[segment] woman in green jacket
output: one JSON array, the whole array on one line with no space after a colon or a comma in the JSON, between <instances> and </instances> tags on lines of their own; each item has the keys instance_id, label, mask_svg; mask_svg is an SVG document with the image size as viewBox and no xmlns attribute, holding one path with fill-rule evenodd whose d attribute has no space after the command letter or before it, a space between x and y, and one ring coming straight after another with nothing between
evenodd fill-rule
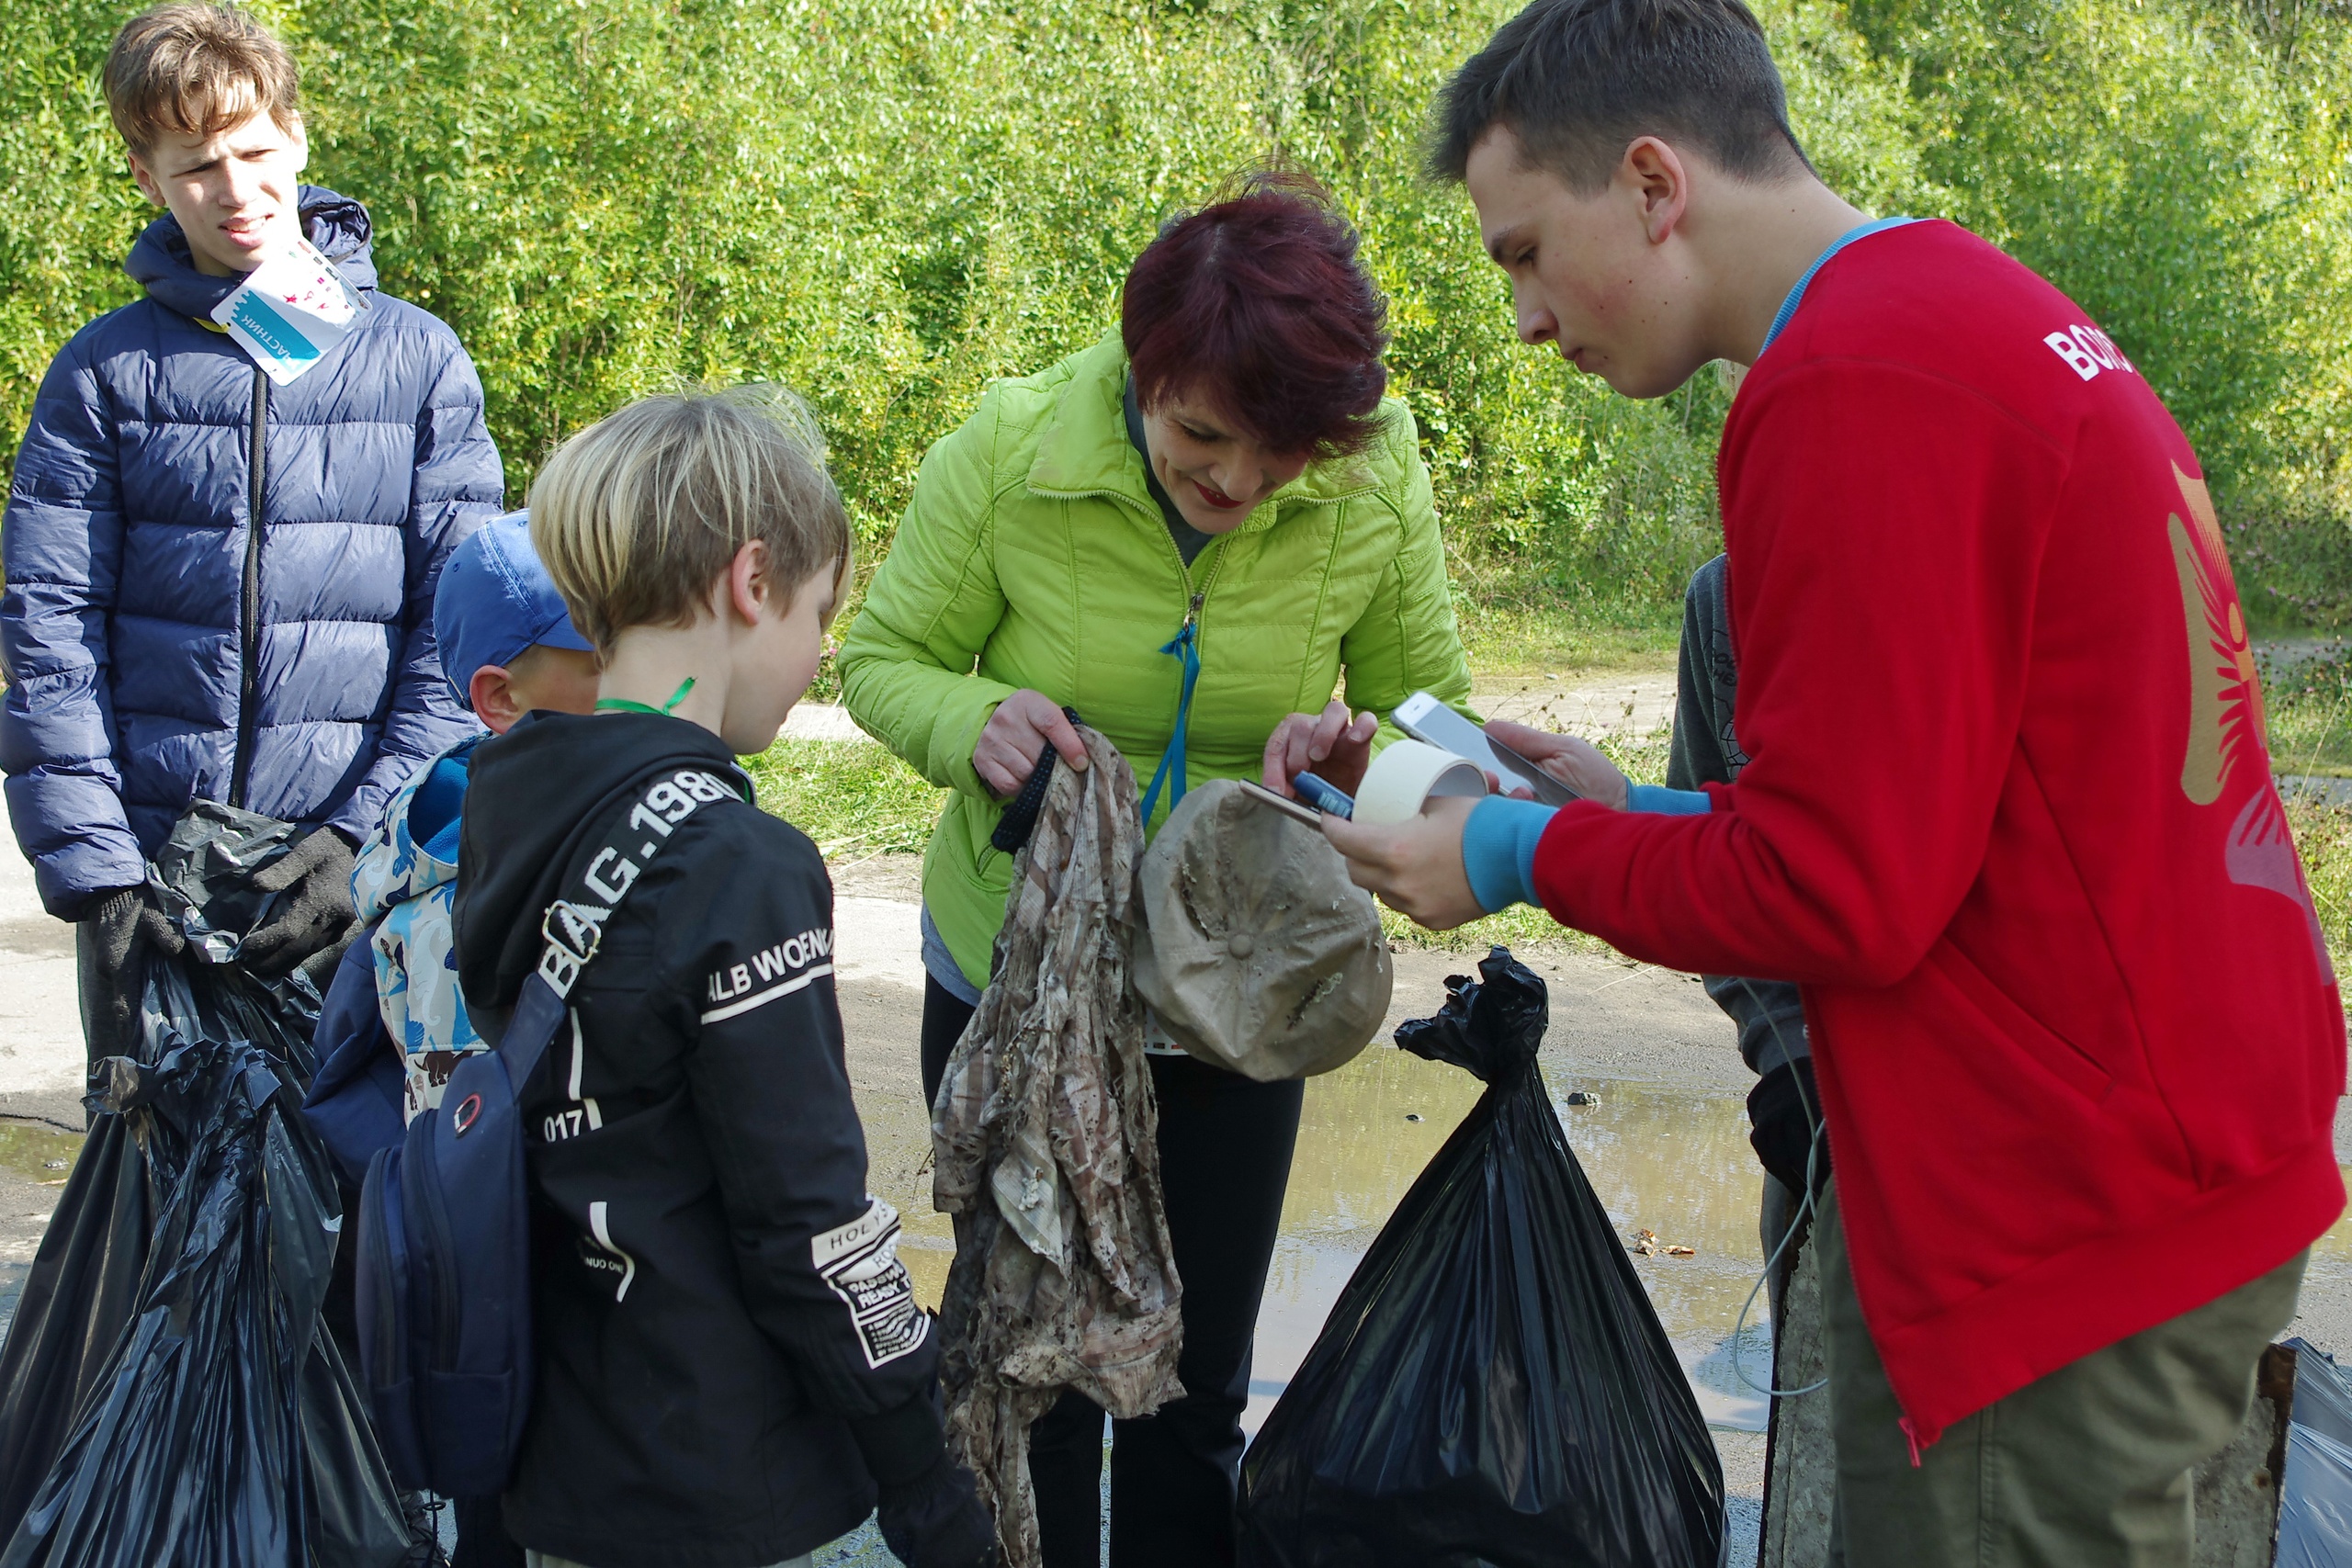
<instances>
[{"instance_id":1,"label":"woman in green jacket","mask_svg":"<svg viewBox=\"0 0 2352 1568\"><path fill-rule=\"evenodd\" d=\"M1258 775L1277 790L1305 767L1351 791L1363 773L1383 713L1422 688L1457 704L1469 695L1428 476L1408 411L1384 393L1382 301L1356 258L1356 235L1317 186L1295 176L1262 175L1164 231L1130 270L1119 332L1046 371L990 387L971 418L927 454L911 503L840 653L847 705L857 721L951 795L924 860L922 1077L930 1098L980 994L1010 882L1011 858L989 843L999 816L1050 744L1070 766L1086 765L1065 705L1114 742L1144 780L1146 827L1155 830L1189 784ZM1275 1238L1303 1096L1299 1082L1259 1084L1170 1050L1152 1056L1167 1213L1183 1294L1182 1397L1147 1420L1114 1424L1111 1545L1114 1564L1229 1562L1252 1333ZM1099 1554L1102 1412L1073 1393L1035 1425L1030 1457L1047 1568L1094 1563Z\"/></svg>"}]
</instances>

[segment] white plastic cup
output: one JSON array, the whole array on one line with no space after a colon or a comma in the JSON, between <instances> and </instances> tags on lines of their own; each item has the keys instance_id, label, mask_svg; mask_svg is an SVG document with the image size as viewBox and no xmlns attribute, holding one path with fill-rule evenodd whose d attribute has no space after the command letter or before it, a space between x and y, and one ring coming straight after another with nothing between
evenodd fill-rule
<instances>
[{"instance_id":1,"label":"white plastic cup","mask_svg":"<svg viewBox=\"0 0 2352 1568\"><path fill-rule=\"evenodd\" d=\"M1354 822L1375 824L1400 823L1418 816L1430 798L1448 796L1483 796L1490 793L1485 774L1476 764L1456 754L1415 739L1399 739L1373 759L1355 795Z\"/></svg>"}]
</instances>

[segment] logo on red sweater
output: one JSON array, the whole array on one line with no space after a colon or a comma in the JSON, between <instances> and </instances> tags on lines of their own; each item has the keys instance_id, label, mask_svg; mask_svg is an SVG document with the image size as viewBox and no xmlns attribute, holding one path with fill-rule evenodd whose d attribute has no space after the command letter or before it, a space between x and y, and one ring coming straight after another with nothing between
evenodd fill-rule
<instances>
[{"instance_id":1,"label":"logo on red sweater","mask_svg":"<svg viewBox=\"0 0 2352 1568\"><path fill-rule=\"evenodd\" d=\"M2207 486L2173 467L2189 519L2171 513L2166 522L2182 596L2190 676L2189 729L2181 778L2183 792L2197 806L2214 804L2240 761L2267 768L2263 704L2248 634Z\"/></svg>"},{"instance_id":2,"label":"logo on red sweater","mask_svg":"<svg viewBox=\"0 0 2352 1568\"><path fill-rule=\"evenodd\" d=\"M2083 381L2090 381L2105 370L2137 371L2106 333L2089 324L2078 324L2069 329L2047 334L2043 341Z\"/></svg>"},{"instance_id":3,"label":"logo on red sweater","mask_svg":"<svg viewBox=\"0 0 2352 1568\"><path fill-rule=\"evenodd\" d=\"M2173 471L2189 518L2169 514L2167 529L2181 591L2189 674L2189 723L2180 782L2187 798L2199 807L2215 804L2241 761L2256 770L2259 787L2238 812L2223 852L2226 872L2233 883L2272 890L2301 907L2324 983L2335 981L2325 942L2277 792L2269 779L2264 706L2249 637L2208 488L2176 467Z\"/></svg>"}]
</instances>

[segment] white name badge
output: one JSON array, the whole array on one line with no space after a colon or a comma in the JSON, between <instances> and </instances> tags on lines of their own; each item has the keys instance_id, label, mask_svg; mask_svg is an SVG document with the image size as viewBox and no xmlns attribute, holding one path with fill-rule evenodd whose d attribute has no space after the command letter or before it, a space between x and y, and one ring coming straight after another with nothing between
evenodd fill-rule
<instances>
[{"instance_id":1,"label":"white name badge","mask_svg":"<svg viewBox=\"0 0 2352 1568\"><path fill-rule=\"evenodd\" d=\"M349 332L365 302L344 280L337 267L303 237L297 236L248 274L245 281L211 311L211 318L245 349L276 385L287 386L319 363Z\"/></svg>"}]
</instances>

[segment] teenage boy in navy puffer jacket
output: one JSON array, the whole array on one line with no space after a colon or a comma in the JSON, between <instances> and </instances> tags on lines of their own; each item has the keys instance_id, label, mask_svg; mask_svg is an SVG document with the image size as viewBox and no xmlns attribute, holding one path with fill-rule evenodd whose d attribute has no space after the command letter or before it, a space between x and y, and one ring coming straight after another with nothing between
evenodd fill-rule
<instances>
[{"instance_id":1,"label":"teenage boy in navy puffer jacket","mask_svg":"<svg viewBox=\"0 0 2352 1568\"><path fill-rule=\"evenodd\" d=\"M283 44L239 11L179 2L138 16L116 38L103 73L110 108L140 188L165 212L141 235L125 265L146 296L88 324L62 349L44 378L17 463L5 523L0 648L9 682L0 728L9 815L49 912L78 922L84 1020L93 1057L129 1049L143 950L178 943L143 891L147 859L194 800L218 800L312 829L262 877L285 896L240 956L254 974L278 976L309 960L322 978L353 924L348 885L355 846L414 769L474 728L441 676L430 621L434 581L449 547L499 509L503 482L474 368L449 329L424 311L376 291L367 211L356 202L297 181L307 154L293 64ZM288 383L277 385L209 313L299 232L325 255L365 306L342 341Z\"/></svg>"}]
</instances>

